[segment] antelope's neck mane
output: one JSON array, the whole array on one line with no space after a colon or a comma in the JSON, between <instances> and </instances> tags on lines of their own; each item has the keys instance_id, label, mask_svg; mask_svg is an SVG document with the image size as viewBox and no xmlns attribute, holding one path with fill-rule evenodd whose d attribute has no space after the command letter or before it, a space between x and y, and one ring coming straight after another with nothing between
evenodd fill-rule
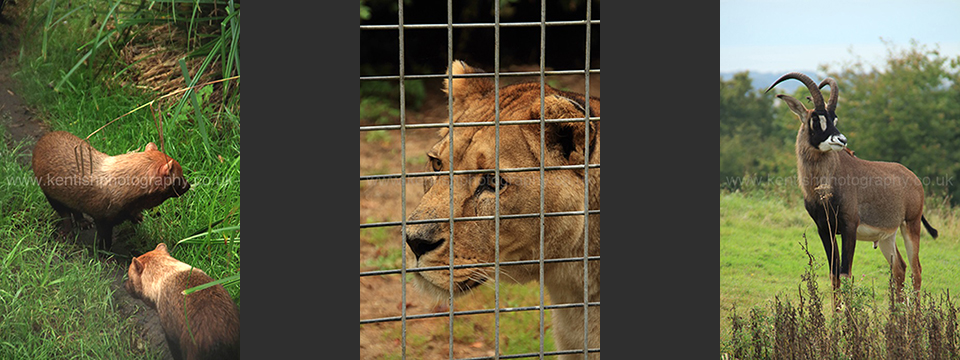
<instances>
[{"instance_id":1,"label":"antelope's neck mane","mask_svg":"<svg viewBox=\"0 0 960 360\"><path fill-rule=\"evenodd\" d=\"M804 199L811 200L819 198L815 189L822 185L827 185L832 186L840 163L840 154L844 151L834 151L824 152L811 146L807 138L806 127L802 127L798 133L796 144L796 153L799 185L803 193Z\"/></svg>"}]
</instances>

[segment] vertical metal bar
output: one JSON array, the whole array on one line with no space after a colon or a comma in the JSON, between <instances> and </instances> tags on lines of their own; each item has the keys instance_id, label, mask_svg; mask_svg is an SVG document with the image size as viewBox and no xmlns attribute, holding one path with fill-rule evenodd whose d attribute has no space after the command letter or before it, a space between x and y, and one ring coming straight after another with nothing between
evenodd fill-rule
<instances>
[{"instance_id":1,"label":"vertical metal bar","mask_svg":"<svg viewBox=\"0 0 960 360\"><path fill-rule=\"evenodd\" d=\"M454 319L454 305L453 303L454 291L453 268L454 264L454 212L453 208L454 192L453 188L454 184L454 152L453 145L454 141L453 112L452 104L453 84L452 70L453 62L453 19L452 0L448 0L447 5L447 30L448 38L447 53L448 57L447 90L448 109L449 167L449 238L450 242L449 247L449 292L448 307L449 313L448 324L449 331L448 358L453 359L454 355L453 345L454 333L453 321Z\"/></svg>"},{"instance_id":2,"label":"vertical metal bar","mask_svg":"<svg viewBox=\"0 0 960 360\"><path fill-rule=\"evenodd\" d=\"M544 291L545 273L544 264L545 200L545 118L544 114L545 108L544 100L545 96L545 49L546 9L545 0L541 0L540 37L540 57L539 61L540 99L540 160L539 175L540 176L539 201L539 284L539 359L543 360L545 349L545 310Z\"/></svg>"},{"instance_id":3,"label":"vertical metal bar","mask_svg":"<svg viewBox=\"0 0 960 360\"><path fill-rule=\"evenodd\" d=\"M583 251L584 255L583 262L583 310L584 318L583 322L584 336L584 341L583 352L585 360L588 358L589 333L588 324L589 315L588 311L589 291L588 271L589 241L589 183L589 170L590 156L589 152L590 112L590 60L591 36L592 4L592 0L586 0L586 28L585 51L585 106L584 171L584 238Z\"/></svg>"},{"instance_id":4,"label":"vertical metal bar","mask_svg":"<svg viewBox=\"0 0 960 360\"><path fill-rule=\"evenodd\" d=\"M495 306L494 310L495 322L495 347L494 360L499 359L500 355L500 344L499 340L500 334L500 235L500 142L500 129L499 125L500 117L499 81L500 59L500 1L495 2L495 21L494 25L495 39L494 77L495 87L495 117L494 121L495 131L495 212L494 216L495 224L495 257L494 261L495 271Z\"/></svg>"},{"instance_id":5,"label":"vertical metal bar","mask_svg":"<svg viewBox=\"0 0 960 360\"><path fill-rule=\"evenodd\" d=\"M405 249L406 227L405 185L406 181L405 160L405 88L404 77L405 73L404 52L403 6L403 0L398 0L399 70L400 111L401 153L401 179L400 177L401 188L401 280L401 359L406 359L406 294L406 257L404 253Z\"/></svg>"}]
</instances>

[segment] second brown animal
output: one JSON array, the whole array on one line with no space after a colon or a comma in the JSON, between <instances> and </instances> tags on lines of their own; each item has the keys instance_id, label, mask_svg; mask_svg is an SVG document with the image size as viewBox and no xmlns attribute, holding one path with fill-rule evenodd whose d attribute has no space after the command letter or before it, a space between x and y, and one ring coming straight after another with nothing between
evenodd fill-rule
<instances>
[{"instance_id":1,"label":"second brown animal","mask_svg":"<svg viewBox=\"0 0 960 360\"><path fill-rule=\"evenodd\" d=\"M124 286L131 295L142 299L157 310L172 354L177 359L239 359L239 311L229 295L222 285L216 285L184 296L182 290L214 281L202 271L178 260L170 256L164 243L159 243L155 249L133 259L128 270L128 278Z\"/></svg>"}]
</instances>

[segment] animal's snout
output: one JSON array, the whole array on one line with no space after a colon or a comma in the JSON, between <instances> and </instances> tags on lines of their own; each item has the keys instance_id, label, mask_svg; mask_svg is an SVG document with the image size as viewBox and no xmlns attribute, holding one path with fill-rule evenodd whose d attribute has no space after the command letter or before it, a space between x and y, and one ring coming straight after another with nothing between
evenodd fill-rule
<instances>
[{"instance_id":1,"label":"animal's snout","mask_svg":"<svg viewBox=\"0 0 960 360\"><path fill-rule=\"evenodd\" d=\"M841 134L832 135L819 144L819 149L824 152L837 151L841 150L847 146L847 140L845 136Z\"/></svg>"},{"instance_id":2,"label":"animal's snout","mask_svg":"<svg viewBox=\"0 0 960 360\"><path fill-rule=\"evenodd\" d=\"M444 243L445 239L443 238L440 224L436 223L423 223L408 226L405 236L405 240L418 261L423 254L425 254L438 248ZM434 218L432 211L421 204L408 219L408 221L415 221Z\"/></svg>"},{"instance_id":3,"label":"animal's snout","mask_svg":"<svg viewBox=\"0 0 960 360\"><path fill-rule=\"evenodd\" d=\"M842 134L838 134L840 135L835 136L835 141L836 141L846 146L847 142L847 141L846 137Z\"/></svg>"},{"instance_id":4,"label":"animal's snout","mask_svg":"<svg viewBox=\"0 0 960 360\"><path fill-rule=\"evenodd\" d=\"M174 184L173 185L176 190L175 191L175 196L179 197L179 196L184 194L187 190L189 190L191 185L183 178L178 178L174 180Z\"/></svg>"},{"instance_id":5,"label":"animal's snout","mask_svg":"<svg viewBox=\"0 0 960 360\"><path fill-rule=\"evenodd\" d=\"M439 247L446 240L442 239L431 239L415 235L408 235L406 241L412 251L418 260L423 255Z\"/></svg>"}]
</instances>

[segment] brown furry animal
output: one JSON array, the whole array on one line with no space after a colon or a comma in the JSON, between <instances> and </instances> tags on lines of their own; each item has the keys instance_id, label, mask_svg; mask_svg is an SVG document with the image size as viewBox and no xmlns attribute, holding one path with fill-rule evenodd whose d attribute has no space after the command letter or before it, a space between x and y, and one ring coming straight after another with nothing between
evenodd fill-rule
<instances>
[{"instance_id":1,"label":"brown furry animal","mask_svg":"<svg viewBox=\"0 0 960 360\"><path fill-rule=\"evenodd\" d=\"M35 176L48 201L62 218L61 229L64 233L70 233L72 226L70 217L77 221L83 221L83 213L90 215L94 220L97 228L98 238L108 251L112 245L112 228L127 219L136 224L142 220L142 211L157 206L170 197L178 197L186 192L190 186L183 176L182 168L178 162L159 151L153 142L147 144L144 151L111 156L98 151L81 139L67 132L55 131L44 135L34 147L32 165Z\"/></svg>"},{"instance_id":2,"label":"brown furry animal","mask_svg":"<svg viewBox=\"0 0 960 360\"><path fill-rule=\"evenodd\" d=\"M807 109L799 100L783 94L777 95L799 119L801 125L797 133L796 152L799 185L802 191L806 210L817 226L828 260L834 290L841 286L841 277L850 278L856 241L870 241L879 246L884 257L889 263L898 290L902 289L905 278L906 265L896 245L896 234L899 227L911 266L914 291L920 291L922 269L919 258L921 224L934 239L939 234L924 218L924 194L923 183L911 170L899 163L863 160L855 156L852 151L846 151L847 140L837 127L838 85L835 79L828 77L818 84L802 73L793 72L781 76L767 91L782 82L791 79L801 81L811 94L815 109ZM825 103L820 90L825 86L830 86L830 98ZM839 234L842 238L842 253L835 236ZM838 292L834 291L834 302L839 305Z\"/></svg>"},{"instance_id":3,"label":"brown furry animal","mask_svg":"<svg viewBox=\"0 0 960 360\"><path fill-rule=\"evenodd\" d=\"M600 117L600 99L545 86L542 95L539 83L521 83L503 87L497 92L494 81L480 77L465 77L443 82L443 89L453 100L451 110L455 123L487 122L486 126L453 127L440 129L440 139L427 154L429 167L434 171L506 169L569 166L577 167L545 171L542 176L536 171L496 172L458 174L451 180L447 174L424 178L424 196L407 221L435 219L495 216L509 215L575 211L582 215L545 217L541 226L540 220L532 217L502 219L498 229L494 220L427 222L407 225L406 239L411 255L409 259L415 268L536 260L542 255L544 259L583 257L586 237L589 256L600 256L600 213L582 216L584 210L600 210L600 167L585 169L584 163L600 165L600 121L585 123L583 117ZM600 260L588 262L585 276L583 261L548 263L543 265L543 284L555 304L590 302L600 302L600 264ZM590 349L600 348L600 306L590 306L586 311L579 307L552 310L553 332L558 350L582 350L585 344ZM493 283L497 275L494 266L415 272L412 280L420 289L441 299L466 293L486 283ZM541 280L539 264L500 265L500 280L523 283ZM541 135L541 124L500 125L498 134L493 122L498 104L500 121L551 119L578 119L571 122L546 122ZM448 71L454 75L484 73L460 61L455 61ZM560 359L583 359L583 353L561 355ZM600 359L600 352L592 352L589 359ZM499 230L499 252L495 245Z\"/></svg>"},{"instance_id":4,"label":"brown furry animal","mask_svg":"<svg viewBox=\"0 0 960 360\"><path fill-rule=\"evenodd\" d=\"M128 270L128 279L125 283L125 288L132 296L143 299L147 303L157 309L166 338L174 357L178 359L239 359L239 310L223 286L217 285L186 295L182 294L182 290L214 281L201 270L179 261L170 256L164 243L159 243L155 249L133 259ZM189 318L189 330L187 323Z\"/></svg>"}]
</instances>

